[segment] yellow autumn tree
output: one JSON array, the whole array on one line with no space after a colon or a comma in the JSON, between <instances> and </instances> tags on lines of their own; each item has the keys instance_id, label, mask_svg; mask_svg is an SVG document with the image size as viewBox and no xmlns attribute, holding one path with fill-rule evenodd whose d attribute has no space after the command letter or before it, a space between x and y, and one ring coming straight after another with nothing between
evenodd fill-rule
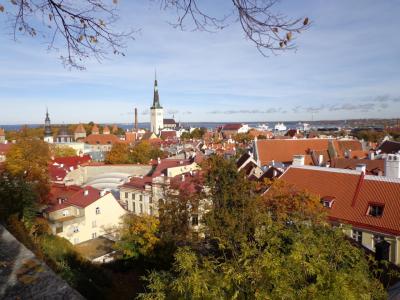
<instances>
[{"instance_id":1,"label":"yellow autumn tree","mask_svg":"<svg viewBox=\"0 0 400 300\"><path fill-rule=\"evenodd\" d=\"M140 256L149 256L159 241L158 233L159 229L159 222L157 218L149 215L142 215L128 214L123 217L123 222L120 233L122 238L115 244L116 249L121 251L126 258L136 258Z\"/></svg>"},{"instance_id":2,"label":"yellow autumn tree","mask_svg":"<svg viewBox=\"0 0 400 300\"><path fill-rule=\"evenodd\" d=\"M13 144L9 152L7 153L5 167L6 171L13 176L21 178L24 180L33 184L36 193L40 202L45 202L48 196L49 190L49 181L48 166L50 159L50 151L47 143L38 138L32 137L27 134L22 130L18 137L17 142Z\"/></svg>"}]
</instances>

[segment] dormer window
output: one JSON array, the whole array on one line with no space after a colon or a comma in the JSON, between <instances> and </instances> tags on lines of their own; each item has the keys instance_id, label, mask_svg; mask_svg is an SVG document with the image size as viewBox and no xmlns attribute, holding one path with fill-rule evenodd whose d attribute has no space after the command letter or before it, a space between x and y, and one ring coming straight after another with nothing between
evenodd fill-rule
<instances>
[{"instance_id":1,"label":"dormer window","mask_svg":"<svg viewBox=\"0 0 400 300\"><path fill-rule=\"evenodd\" d=\"M374 217L381 217L383 215L384 205L380 204L369 204L369 205L368 209L367 214Z\"/></svg>"},{"instance_id":2,"label":"dormer window","mask_svg":"<svg viewBox=\"0 0 400 300\"><path fill-rule=\"evenodd\" d=\"M96 207L96 215L99 214L100 214L100 208L98 207Z\"/></svg>"},{"instance_id":3,"label":"dormer window","mask_svg":"<svg viewBox=\"0 0 400 300\"><path fill-rule=\"evenodd\" d=\"M321 198L321 204L326 208L332 208L332 206L334 202L335 198L330 196L326 196Z\"/></svg>"}]
</instances>

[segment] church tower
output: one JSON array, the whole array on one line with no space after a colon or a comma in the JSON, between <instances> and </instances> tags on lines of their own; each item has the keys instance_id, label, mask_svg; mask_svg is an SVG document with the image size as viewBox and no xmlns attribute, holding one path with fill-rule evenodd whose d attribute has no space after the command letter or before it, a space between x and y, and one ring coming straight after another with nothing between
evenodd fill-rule
<instances>
[{"instance_id":1,"label":"church tower","mask_svg":"<svg viewBox=\"0 0 400 300\"><path fill-rule=\"evenodd\" d=\"M164 127L163 120L163 109L160 104L159 97L157 82L157 79L155 75L154 89L153 104L151 108L150 107L151 114L150 112L151 118L151 131L158 135L160 131Z\"/></svg>"},{"instance_id":2,"label":"church tower","mask_svg":"<svg viewBox=\"0 0 400 300\"><path fill-rule=\"evenodd\" d=\"M48 143L54 143L53 136L51 128L50 120L49 116L48 109L46 109L46 114L44 130L44 141Z\"/></svg>"}]
</instances>

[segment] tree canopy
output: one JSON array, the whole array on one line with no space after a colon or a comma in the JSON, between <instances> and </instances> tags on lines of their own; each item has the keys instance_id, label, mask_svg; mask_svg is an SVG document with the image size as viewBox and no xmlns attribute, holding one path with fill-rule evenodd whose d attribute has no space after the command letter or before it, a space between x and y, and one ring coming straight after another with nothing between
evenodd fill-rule
<instances>
[{"instance_id":1,"label":"tree canopy","mask_svg":"<svg viewBox=\"0 0 400 300\"><path fill-rule=\"evenodd\" d=\"M189 245L178 249L171 270L154 272L147 276L147 292L140 295L140 299L324 299L383 299L385 295L382 285L370 274L368 263L362 250L355 247L346 239L341 229L332 228L326 221L319 199L305 192L298 192L279 183L270 187L271 192L265 197L255 194L251 183L247 183L242 173L238 173L234 162L213 156L207 165L207 184L210 191L209 197L213 204L204 221L206 236L203 247L193 247Z\"/></svg>"},{"instance_id":2,"label":"tree canopy","mask_svg":"<svg viewBox=\"0 0 400 300\"><path fill-rule=\"evenodd\" d=\"M49 183L48 164L50 160L50 152L48 144L42 140L29 135L23 129L16 143L12 145L11 149L7 154L5 168L12 176L21 178L33 184L40 201L45 202L48 196L49 188Z\"/></svg>"}]
</instances>

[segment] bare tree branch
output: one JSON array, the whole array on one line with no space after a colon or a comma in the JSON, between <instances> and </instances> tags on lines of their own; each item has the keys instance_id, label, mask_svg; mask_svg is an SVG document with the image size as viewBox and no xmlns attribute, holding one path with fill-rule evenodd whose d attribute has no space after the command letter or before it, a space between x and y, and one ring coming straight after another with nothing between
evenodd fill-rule
<instances>
[{"instance_id":1,"label":"bare tree branch","mask_svg":"<svg viewBox=\"0 0 400 300\"><path fill-rule=\"evenodd\" d=\"M198 4L199 0L159 0L160 4L163 9L175 9L178 16L176 22L172 25L181 29L185 29L184 23L191 22L194 30L207 31L211 31L220 30L235 22L239 22L246 36L257 48L264 56L269 51L274 52L297 49L294 40L294 36L309 28L310 23L308 18L299 18L293 19L273 11L273 7L277 4L278 0L231 0L234 10L221 18L214 17L208 14L200 8Z\"/></svg>"},{"instance_id":2,"label":"bare tree branch","mask_svg":"<svg viewBox=\"0 0 400 300\"><path fill-rule=\"evenodd\" d=\"M45 38L49 39L49 49L57 49L56 45L62 44L61 49L65 49L66 54L60 57L66 66L83 69L83 60L94 56L99 61L105 58L109 51L117 55L125 55L123 51L127 39L133 39L134 30L126 32L116 32L113 28L118 19L118 13L116 9L117 0L112 0L111 4L106 4L106 0L10 0L9 9L0 4L0 13L6 12L12 25L14 39L17 39L18 34L27 34L34 37L39 34ZM246 38L253 43L263 56L270 52L275 52L296 49L294 41L296 35L309 28L310 24L308 18L298 18L294 19L272 11L278 0L230 0L232 9L225 15L221 17L214 16L199 6L201 0L150 0L158 2L163 10L173 9L177 16L176 22L172 23L173 27L185 30L188 23L193 30L214 32L221 30L233 23L239 23L245 34Z\"/></svg>"},{"instance_id":3,"label":"bare tree branch","mask_svg":"<svg viewBox=\"0 0 400 300\"><path fill-rule=\"evenodd\" d=\"M99 61L105 58L105 55L110 51L117 55L126 55L122 52L125 47L125 40L133 38L133 30L126 32L115 32L112 27L118 19L118 16L115 5L106 5L104 0L82 0L78 1L70 0L11 0L12 5L15 6L15 13L11 10L7 11L10 20L13 24L13 28L14 40L19 33L35 36L39 33L37 28L46 28L47 31L40 32L44 38L49 37L49 49L55 49L56 42L61 40L66 50L66 55L61 56L62 61L66 66L83 69L82 61L90 57L94 57ZM39 24L38 19L43 21Z\"/></svg>"}]
</instances>

